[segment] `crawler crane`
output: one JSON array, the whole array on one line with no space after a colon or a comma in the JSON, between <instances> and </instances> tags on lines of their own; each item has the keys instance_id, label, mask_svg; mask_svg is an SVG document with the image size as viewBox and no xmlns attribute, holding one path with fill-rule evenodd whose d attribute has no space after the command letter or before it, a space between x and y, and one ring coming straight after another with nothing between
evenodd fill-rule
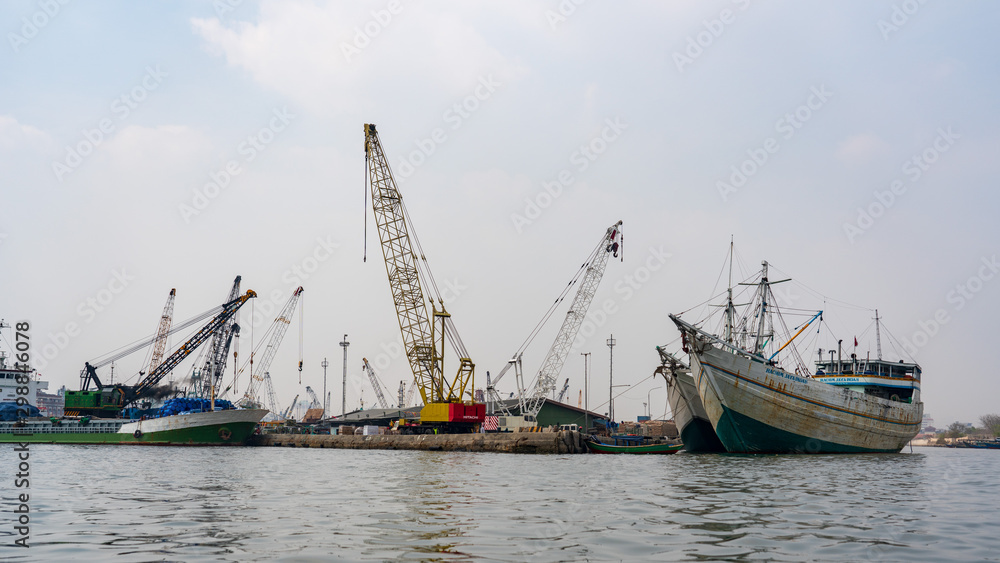
<instances>
[{"instance_id":1,"label":"crawler crane","mask_svg":"<svg viewBox=\"0 0 1000 563\"><path fill-rule=\"evenodd\" d=\"M419 425L407 429L416 432L466 432L474 430L485 418L485 405L473 401L474 365L446 309L387 162L375 125L365 123L366 182L370 188L374 213L395 308L407 357L423 401ZM446 337L458 355L460 365L455 376L448 380L444 374L444 345ZM425 297L424 288L432 293Z\"/></svg>"}]
</instances>

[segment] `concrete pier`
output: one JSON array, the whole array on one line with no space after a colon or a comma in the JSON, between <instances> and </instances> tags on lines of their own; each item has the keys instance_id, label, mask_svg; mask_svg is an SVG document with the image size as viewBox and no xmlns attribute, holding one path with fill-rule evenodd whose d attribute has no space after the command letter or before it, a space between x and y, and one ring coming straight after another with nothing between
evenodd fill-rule
<instances>
[{"instance_id":1,"label":"concrete pier","mask_svg":"<svg viewBox=\"0 0 1000 563\"><path fill-rule=\"evenodd\" d=\"M578 454L588 452L582 436L578 431L560 431L556 432L519 432L515 433L415 435L320 435L298 434L268 434L252 437L249 445L273 447L306 447L317 448L413 450L553 454Z\"/></svg>"}]
</instances>

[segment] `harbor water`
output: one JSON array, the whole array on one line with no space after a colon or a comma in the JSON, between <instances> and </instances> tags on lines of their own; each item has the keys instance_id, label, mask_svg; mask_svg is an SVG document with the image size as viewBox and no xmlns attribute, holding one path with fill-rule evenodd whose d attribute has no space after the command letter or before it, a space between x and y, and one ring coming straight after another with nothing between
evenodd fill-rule
<instances>
[{"instance_id":1,"label":"harbor water","mask_svg":"<svg viewBox=\"0 0 1000 563\"><path fill-rule=\"evenodd\" d=\"M18 469L13 445L4 444L0 471L5 471L0 525L2 560L10 561L554 561L799 560L830 561L959 561L1000 559L1000 452L920 447L897 455L756 456L679 454L667 456L555 455L267 448L175 448L42 445L30 446L30 548L13 547L15 516L14 476Z\"/></svg>"}]
</instances>

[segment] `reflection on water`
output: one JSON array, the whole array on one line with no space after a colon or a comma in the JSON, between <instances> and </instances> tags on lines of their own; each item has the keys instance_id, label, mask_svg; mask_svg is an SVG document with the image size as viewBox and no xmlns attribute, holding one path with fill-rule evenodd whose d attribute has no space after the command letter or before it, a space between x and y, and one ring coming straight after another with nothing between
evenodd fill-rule
<instances>
[{"instance_id":1,"label":"reflection on water","mask_svg":"<svg viewBox=\"0 0 1000 563\"><path fill-rule=\"evenodd\" d=\"M289 449L163 448L32 445L31 548L1 547L4 560L103 561L113 557L125 560L294 560L531 561L746 560L913 560L996 559L1000 554L1000 527L994 518L1000 501L997 452L918 448L914 454L821 456L674 455L670 456L543 456L428 452ZM12 480L4 477L3 520L12 522ZM15 473L11 445L3 445L6 472ZM5 544L13 539L11 524L0 526Z\"/></svg>"}]
</instances>

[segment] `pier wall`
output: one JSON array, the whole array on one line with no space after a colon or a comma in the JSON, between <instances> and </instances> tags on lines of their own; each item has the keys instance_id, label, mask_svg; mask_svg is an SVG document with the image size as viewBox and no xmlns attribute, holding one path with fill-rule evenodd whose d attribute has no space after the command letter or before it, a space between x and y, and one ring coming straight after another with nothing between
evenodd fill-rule
<instances>
[{"instance_id":1,"label":"pier wall","mask_svg":"<svg viewBox=\"0 0 1000 563\"><path fill-rule=\"evenodd\" d=\"M578 431L560 431L556 432L520 432L516 433L413 435L320 435L298 434L268 434L251 437L250 445L268 447L300 447L354 449L387 449L515 453L559 454L576 454L588 452L582 436Z\"/></svg>"}]
</instances>

